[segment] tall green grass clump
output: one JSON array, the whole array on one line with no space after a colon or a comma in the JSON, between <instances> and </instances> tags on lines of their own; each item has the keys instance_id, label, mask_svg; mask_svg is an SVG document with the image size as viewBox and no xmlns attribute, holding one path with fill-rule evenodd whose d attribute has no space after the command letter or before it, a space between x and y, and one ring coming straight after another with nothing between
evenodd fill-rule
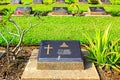
<instances>
[{"instance_id":1,"label":"tall green grass clump","mask_svg":"<svg viewBox=\"0 0 120 80\"><path fill-rule=\"evenodd\" d=\"M115 41L110 41L110 35L109 33L110 25L104 32L99 29L100 30L96 30L96 35L94 39L90 39L92 38L87 34L84 35L88 41L90 45L88 46L89 45L84 45L88 51L88 56L86 57L88 57L90 61L94 62L94 63L102 68L107 69L113 69L119 72L120 72L120 48L118 43L120 40L120 39L114 40Z\"/></svg>"}]
</instances>

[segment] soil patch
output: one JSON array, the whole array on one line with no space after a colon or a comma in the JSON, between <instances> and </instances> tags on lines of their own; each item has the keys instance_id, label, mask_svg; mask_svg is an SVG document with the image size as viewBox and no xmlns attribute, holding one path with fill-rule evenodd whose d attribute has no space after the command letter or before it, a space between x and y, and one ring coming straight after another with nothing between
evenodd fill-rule
<instances>
[{"instance_id":1,"label":"soil patch","mask_svg":"<svg viewBox=\"0 0 120 80\"><path fill-rule=\"evenodd\" d=\"M97 68L98 72L100 76L101 80L120 80L120 73L112 69L113 70L104 70L98 67Z\"/></svg>"},{"instance_id":2,"label":"soil patch","mask_svg":"<svg viewBox=\"0 0 120 80\"><path fill-rule=\"evenodd\" d=\"M20 80L21 78L21 76L28 61L30 56L31 56L31 53L33 49L37 49L40 47L38 46L24 46L22 51L21 52L21 53L16 61L16 64L12 66L9 70L9 74L4 73L3 70L4 72L4 67L2 66L6 63L2 63L2 60L6 58L4 57L3 56L1 60L0 61L0 80L4 80L2 79L9 80ZM2 47L0 47L0 49L5 49Z\"/></svg>"}]
</instances>

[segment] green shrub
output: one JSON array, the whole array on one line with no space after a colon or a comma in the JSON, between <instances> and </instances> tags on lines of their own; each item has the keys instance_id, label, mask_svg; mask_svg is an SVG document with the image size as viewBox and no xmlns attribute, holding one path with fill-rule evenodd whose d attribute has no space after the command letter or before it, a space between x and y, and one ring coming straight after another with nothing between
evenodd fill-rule
<instances>
[{"instance_id":1,"label":"green shrub","mask_svg":"<svg viewBox=\"0 0 120 80\"><path fill-rule=\"evenodd\" d=\"M112 16L118 16L118 14L120 11L112 11L110 12Z\"/></svg>"},{"instance_id":2,"label":"green shrub","mask_svg":"<svg viewBox=\"0 0 120 80\"><path fill-rule=\"evenodd\" d=\"M34 13L34 16L47 16L48 12L49 11L40 11L36 10L32 13Z\"/></svg>"},{"instance_id":3,"label":"green shrub","mask_svg":"<svg viewBox=\"0 0 120 80\"><path fill-rule=\"evenodd\" d=\"M120 5L120 1L118 0L114 0L116 1L112 1L112 4L116 5Z\"/></svg>"},{"instance_id":4,"label":"green shrub","mask_svg":"<svg viewBox=\"0 0 120 80\"><path fill-rule=\"evenodd\" d=\"M9 10L6 8L2 8L4 9L0 10L0 15L6 15L6 14Z\"/></svg>"},{"instance_id":5,"label":"green shrub","mask_svg":"<svg viewBox=\"0 0 120 80\"><path fill-rule=\"evenodd\" d=\"M32 3L30 2L25 2L22 4L26 5L30 5Z\"/></svg>"},{"instance_id":6,"label":"green shrub","mask_svg":"<svg viewBox=\"0 0 120 80\"><path fill-rule=\"evenodd\" d=\"M74 3L74 0L68 0L69 5L70 4Z\"/></svg>"},{"instance_id":7,"label":"green shrub","mask_svg":"<svg viewBox=\"0 0 120 80\"><path fill-rule=\"evenodd\" d=\"M91 61L98 65L99 66L101 66L103 68L108 69L112 68L120 72L120 49L118 45L118 43L119 39L114 41L110 41L110 37L109 30L110 27L108 27L104 32L102 35L102 31L99 30L101 29L97 30L96 31L96 37L94 39L90 39L92 38L87 34L85 34L86 39L89 41L90 46L84 45L88 51L88 56L87 56L90 60Z\"/></svg>"},{"instance_id":8,"label":"green shrub","mask_svg":"<svg viewBox=\"0 0 120 80\"><path fill-rule=\"evenodd\" d=\"M107 54L107 60L108 58L107 63L108 63L107 68L110 68L111 67L117 71L120 72L120 48L118 42L119 40L120 42L120 39L118 39L113 41L112 40L111 45L109 49L110 53Z\"/></svg>"},{"instance_id":9,"label":"green shrub","mask_svg":"<svg viewBox=\"0 0 120 80\"><path fill-rule=\"evenodd\" d=\"M92 4L98 4L98 0L90 0L87 2L90 2Z\"/></svg>"},{"instance_id":10,"label":"green shrub","mask_svg":"<svg viewBox=\"0 0 120 80\"><path fill-rule=\"evenodd\" d=\"M51 4L55 1L51 0L43 0L43 3L46 4Z\"/></svg>"}]
</instances>

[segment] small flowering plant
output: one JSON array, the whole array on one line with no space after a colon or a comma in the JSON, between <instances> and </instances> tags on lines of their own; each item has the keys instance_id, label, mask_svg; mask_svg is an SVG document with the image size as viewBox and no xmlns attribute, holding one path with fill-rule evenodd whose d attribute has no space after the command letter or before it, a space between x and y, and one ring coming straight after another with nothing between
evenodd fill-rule
<instances>
[{"instance_id":1,"label":"small flowering plant","mask_svg":"<svg viewBox=\"0 0 120 80\"><path fill-rule=\"evenodd\" d=\"M22 11L19 9L16 11L16 15L20 15Z\"/></svg>"}]
</instances>

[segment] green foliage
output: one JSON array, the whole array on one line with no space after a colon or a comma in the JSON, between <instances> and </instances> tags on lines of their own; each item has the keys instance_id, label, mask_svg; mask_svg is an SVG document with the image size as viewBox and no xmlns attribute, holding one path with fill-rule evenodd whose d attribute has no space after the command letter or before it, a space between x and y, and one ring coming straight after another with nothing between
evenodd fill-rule
<instances>
[{"instance_id":1,"label":"green foliage","mask_svg":"<svg viewBox=\"0 0 120 80\"><path fill-rule=\"evenodd\" d=\"M48 12L46 11L40 11L36 10L32 13L34 13L34 16L47 16Z\"/></svg>"},{"instance_id":2,"label":"green foliage","mask_svg":"<svg viewBox=\"0 0 120 80\"><path fill-rule=\"evenodd\" d=\"M89 3L94 4L98 4L98 0L89 0Z\"/></svg>"},{"instance_id":3,"label":"green foliage","mask_svg":"<svg viewBox=\"0 0 120 80\"><path fill-rule=\"evenodd\" d=\"M110 41L110 37L109 30L110 27L108 27L104 32L102 35L102 31L99 30L101 29L97 30L96 31L96 37L94 39L90 39L92 38L87 34L85 34L85 36L88 41L90 45L91 46L84 45L88 51L88 56L87 56L90 60L91 61L95 63L103 68L109 69L112 68L120 72L119 68L120 69L118 66L120 66L120 47L118 45L119 39L114 41Z\"/></svg>"},{"instance_id":4,"label":"green foliage","mask_svg":"<svg viewBox=\"0 0 120 80\"><path fill-rule=\"evenodd\" d=\"M9 10L6 8L2 8L4 9L0 10L0 15L6 15Z\"/></svg>"},{"instance_id":5,"label":"green foliage","mask_svg":"<svg viewBox=\"0 0 120 80\"><path fill-rule=\"evenodd\" d=\"M74 3L69 6L73 8L72 13L74 16L75 14L79 15L80 11L80 9L77 3Z\"/></svg>"},{"instance_id":6,"label":"green foliage","mask_svg":"<svg viewBox=\"0 0 120 80\"><path fill-rule=\"evenodd\" d=\"M112 16L118 16L118 15L120 12L120 11L114 11L114 10L110 12Z\"/></svg>"},{"instance_id":7,"label":"green foliage","mask_svg":"<svg viewBox=\"0 0 120 80\"><path fill-rule=\"evenodd\" d=\"M99 65L105 66L105 64L107 60L106 59L107 53L107 49L109 42L109 38L108 33L109 27L104 33L102 37L101 34L100 30L97 30L96 33L96 38L95 36L94 40L90 38L91 37L87 34L85 34L85 36L89 42L90 46L90 47L85 45L85 46L87 49L89 53L88 56L89 59L90 57L90 61L91 60L95 63Z\"/></svg>"},{"instance_id":8,"label":"green foliage","mask_svg":"<svg viewBox=\"0 0 120 80\"><path fill-rule=\"evenodd\" d=\"M24 2L23 4L26 5L30 5L32 3L28 2Z\"/></svg>"},{"instance_id":9,"label":"green foliage","mask_svg":"<svg viewBox=\"0 0 120 80\"><path fill-rule=\"evenodd\" d=\"M0 0L0 3L4 3L8 0Z\"/></svg>"},{"instance_id":10,"label":"green foliage","mask_svg":"<svg viewBox=\"0 0 120 80\"><path fill-rule=\"evenodd\" d=\"M114 5L120 5L120 0L111 0L111 3Z\"/></svg>"},{"instance_id":11,"label":"green foliage","mask_svg":"<svg viewBox=\"0 0 120 80\"><path fill-rule=\"evenodd\" d=\"M68 0L69 4L75 3L74 2L74 0Z\"/></svg>"},{"instance_id":12,"label":"green foliage","mask_svg":"<svg viewBox=\"0 0 120 80\"><path fill-rule=\"evenodd\" d=\"M2 11L1 9L2 19L0 22L0 26L5 26L8 21L10 18L12 14L11 10L4 8Z\"/></svg>"},{"instance_id":13,"label":"green foliage","mask_svg":"<svg viewBox=\"0 0 120 80\"><path fill-rule=\"evenodd\" d=\"M106 62L110 65L106 67L109 67L107 68L111 67L117 71L120 72L120 47L118 43L119 40L120 42L120 39L119 39L112 41L111 44L109 51L110 49L110 53L108 53L107 57L108 61Z\"/></svg>"}]
</instances>

